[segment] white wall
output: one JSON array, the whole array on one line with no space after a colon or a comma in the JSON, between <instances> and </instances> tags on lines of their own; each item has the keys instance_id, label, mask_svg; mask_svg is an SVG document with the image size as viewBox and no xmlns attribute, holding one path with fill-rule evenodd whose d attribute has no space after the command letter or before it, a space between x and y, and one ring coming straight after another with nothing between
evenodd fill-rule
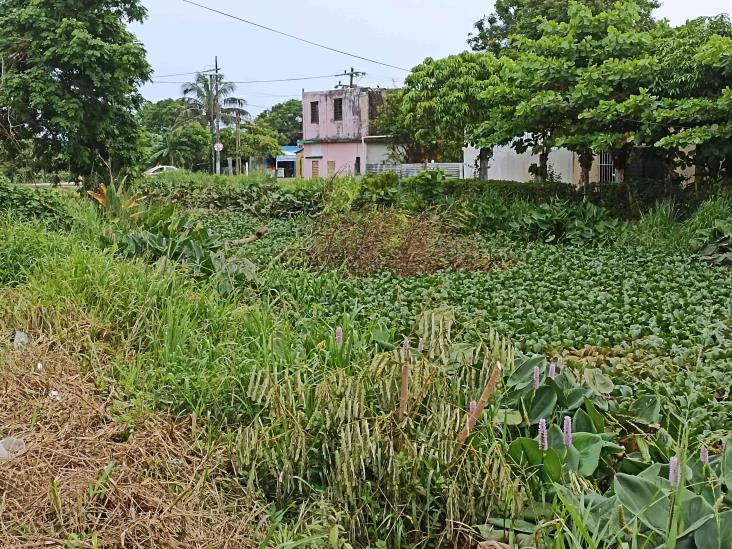
<instances>
[{"instance_id":1,"label":"white wall","mask_svg":"<svg viewBox=\"0 0 732 549\"><path fill-rule=\"evenodd\" d=\"M367 142L366 143L366 158L364 164L364 159L362 159L362 165L365 170L365 164L379 164L387 162L388 153L389 153L388 149L389 145L386 143Z\"/></svg>"},{"instance_id":2,"label":"white wall","mask_svg":"<svg viewBox=\"0 0 732 549\"><path fill-rule=\"evenodd\" d=\"M508 180L528 182L534 178L528 171L530 165L539 162L539 156L528 153L518 154L508 146L494 147L492 158L489 162L488 179L501 180ZM548 161L557 175L565 182L570 183L574 182L574 154L566 149L553 149L549 155ZM475 147L465 147L464 152L465 178L478 177L476 166L479 152Z\"/></svg>"}]
</instances>

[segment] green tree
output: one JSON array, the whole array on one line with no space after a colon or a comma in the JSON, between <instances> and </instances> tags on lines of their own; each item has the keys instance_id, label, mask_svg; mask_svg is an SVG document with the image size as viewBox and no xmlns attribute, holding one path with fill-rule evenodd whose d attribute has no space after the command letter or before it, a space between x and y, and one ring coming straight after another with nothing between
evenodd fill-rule
<instances>
[{"instance_id":1,"label":"green tree","mask_svg":"<svg viewBox=\"0 0 732 549\"><path fill-rule=\"evenodd\" d=\"M205 169L208 164L210 137L208 130L198 122L192 122L176 128L165 129L159 134L153 134L151 141L151 151L150 160L157 163L166 164L185 168L192 170Z\"/></svg>"},{"instance_id":2,"label":"green tree","mask_svg":"<svg viewBox=\"0 0 732 549\"><path fill-rule=\"evenodd\" d=\"M180 99L173 99L169 98L154 102L146 101L140 108L138 113L140 121L145 130L153 134L160 134L168 129L177 127L184 123L188 108L185 102Z\"/></svg>"},{"instance_id":3,"label":"green tree","mask_svg":"<svg viewBox=\"0 0 732 549\"><path fill-rule=\"evenodd\" d=\"M269 126L255 121L242 124L240 135L240 156L242 159L255 158L268 158L280 155L281 147L278 140L278 134L272 130ZM229 127L223 129L221 133L221 141L224 147L223 157L236 157L236 134L235 129Z\"/></svg>"},{"instance_id":4,"label":"green tree","mask_svg":"<svg viewBox=\"0 0 732 549\"><path fill-rule=\"evenodd\" d=\"M406 77L401 106L400 128L403 135L411 135L427 151L440 150L461 152L465 143L474 143L475 130L485 117L487 105L483 99L483 94L497 83L496 77L501 69L501 61L490 54L464 53L437 60L428 58ZM490 149L485 147L480 153L481 177L486 175Z\"/></svg>"},{"instance_id":5,"label":"green tree","mask_svg":"<svg viewBox=\"0 0 732 549\"><path fill-rule=\"evenodd\" d=\"M519 35L534 39L538 38L541 34L538 22L541 19L559 22L568 22L570 18L569 9L574 0L496 0L493 13L481 19L474 24L474 33L469 36L468 43L474 51L487 51L498 54L507 47L511 35ZM588 7L593 13L597 13L610 10L615 4L617 0L580 0L580 3ZM637 0L644 22L650 24L652 10L658 7L660 3L655 0Z\"/></svg>"},{"instance_id":6,"label":"green tree","mask_svg":"<svg viewBox=\"0 0 732 549\"><path fill-rule=\"evenodd\" d=\"M26 1L22 0L0 0L0 56L4 61L5 72L0 89L0 137L11 156L21 154L24 140L31 140L34 158L46 169L67 169L79 175L94 174L101 162L116 170L127 169L139 163L143 152L141 130L134 113L141 103L138 86L149 78L151 70L143 47L127 29L126 23L143 21L146 11L139 0L88 0L82 4L65 0Z\"/></svg>"},{"instance_id":7,"label":"green tree","mask_svg":"<svg viewBox=\"0 0 732 549\"><path fill-rule=\"evenodd\" d=\"M527 146L527 139L536 152L537 145L546 156L549 147L560 146L578 153L582 170L582 183L587 184L593 156L597 151L608 151L613 155L618 181L622 179L641 121L632 109L616 109L642 90L653 84L659 68L653 54L653 44L670 31L665 24L656 24L648 30L643 10L631 3L618 4L609 11L593 14L589 8L574 2L569 8L570 21L566 23L544 20L539 23L539 38L515 36L511 40L501 76L501 85L488 89L485 98L490 107L486 118L480 128L478 141L486 145L501 144L513 139L513 145L521 148Z\"/></svg>"},{"instance_id":8,"label":"green tree","mask_svg":"<svg viewBox=\"0 0 732 549\"><path fill-rule=\"evenodd\" d=\"M303 137L303 109L301 100L294 99L277 104L261 113L256 119L259 124L265 124L277 132L280 145L296 145Z\"/></svg>"}]
</instances>

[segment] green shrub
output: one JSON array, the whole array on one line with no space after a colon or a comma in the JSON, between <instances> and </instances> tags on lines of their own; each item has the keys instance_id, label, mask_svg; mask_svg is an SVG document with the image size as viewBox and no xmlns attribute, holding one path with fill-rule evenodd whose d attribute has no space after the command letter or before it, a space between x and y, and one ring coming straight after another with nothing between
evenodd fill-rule
<instances>
[{"instance_id":1,"label":"green shrub","mask_svg":"<svg viewBox=\"0 0 732 549\"><path fill-rule=\"evenodd\" d=\"M166 172L158 176L139 179L134 184L135 191L150 201L171 201L184 208L198 208L246 212L261 216L284 217L301 214L315 214L321 205L322 185L311 184L279 186L274 179L263 174L255 174L248 176L215 176L178 170L173 172Z\"/></svg>"},{"instance_id":2,"label":"green shrub","mask_svg":"<svg viewBox=\"0 0 732 549\"><path fill-rule=\"evenodd\" d=\"M397 198L399 191L399 180L397 174L390 172L383 172L375 174L368 174L362 177L360 184L360 191L356 204L361 205L372 204L382 206L388 206L393 205Z\"/></svg>"},{"instance_id":3,"label":"green shrub","mask_svg":"<svg viewBox=\"0 0 732 549\"><path fill-rule=\"evenodd\" d=\"M692 250L698 253L704 260L716 265L732 265L732 221L728 220L716 220L711 227L704 229L699 229L690 242Z\"/></svg>"},{"instance_id":4,"label":"green shrub","mask_svg":"<svg viewBox=\"0 0 732 549\"><path fill-rule=\"evenodd\" d=\"M0 174L0 212L10 211L21 218L26 219L38 218L46 221L56 228L68 228L69 222L69 217L63 201L58 192L52 189L40 188L24 188L10 183L5 177Z\"/></svg>"}]
</instances>

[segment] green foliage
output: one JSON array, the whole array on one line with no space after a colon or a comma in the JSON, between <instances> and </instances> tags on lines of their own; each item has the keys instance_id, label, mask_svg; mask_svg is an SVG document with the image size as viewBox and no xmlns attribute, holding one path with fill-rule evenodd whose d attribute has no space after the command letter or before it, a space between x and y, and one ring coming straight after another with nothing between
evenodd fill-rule
<instances>
[{"instance_id":1,"label":"green foliage","mask_svg":"<svg viewBox=\"0 0 732 549\"><path fill-rule=\"evenodd\" d=\"M281 148L278 142L278 137L277 133L266 125L258 122L246 123L242 128L240 135L240 155L246 162L250 157L257 158L269 158L274 157L280 154ZM222 152L222 158L231 157L236 158L236 136L234 128L225 128L221 130L221 142L224 146L224 152Z\"/></svg>"},{"instance_id":2,"label":"green foliage","mask_svg":"<svg viewBox=\"0 0 732 549\"><path fill-rule=\"evenodd\" d=\"M138 112L138 116L143 127L146 131L152 134L161 134L168 130L174 129L182 123L187 107L185 103L180 99L173 99L169 98L154 102L147 101L143 103Z\"/></svg>"},{"instance_id":3,"label":"green foliage","mask_svg":"<svg viewBox=\"0 0 732 549\"><path fill-rule=\"evenodd\" d=\"M148 200L156 201L160 200L173 202L184 208L199 208L245 212L261 216L285 217L304 213L309 214L315 213L320 205L322 189L320 185L285 188L278 186L275 180L264 174L232 177L193 173L180 170L173 172L167 172L153 178L141 178L134 183L135 191Z\"/></svg>"},{"instance_id":4,"label":"green foliage","mask_svg":"<svg viewBox=\"0 0 732 549\"><path fill-rule=\"evenodd\" d=\"M176 128L164 128L160 134L152 135L150 159L153 163L171 165L186 168L191 170L207 168L210 161L210 151L211 143L209 131L198 122L192 122Z\"/></svg>"},{"instance_id":5,"label":"green foliage","mask_svg":"<svg viewBox=\"0 0 732 549\"><path fill-rule=\"evenodd\" d=\"M143 101L137 90L139 85L149 78L151 70L146 60L144 48L126 28L126 22L142 22L146 9L136 0L98 0L86 3L83 8L63 0L30 3L17 0L3 0L2 5L3 14L0 20L0 55L3 59L5 72L0 94L0 140L12 155L19 154L26 139L32 141L33 157L47 169L68 169L75 174L89 175L98 171L101 158L117 171L127 169L140 162L142 133L133 113Z\"/></svg>"},{"instance_id":6,"label":"green foliage","mask_svg":"<svg viewBox=\"0 0 732 549\"><path fill-rule=\"evenodd\" d=\"M704 260L716 265L732 265L732 220L716 220L712 226L705 229L699 229L691 241L691 246Z\"/></svg>"},{"instance_id":7,"label":"green foliage","mask_svg":"<svg viewBox=\"0 0 732 549\"><path fill-rule=\"evenodd\" d=\"M68 226L68 212L60 196L54 191L50 189L30 188L24 188L10 183L0 173L0 213L11 212L22 219L38 218L48 222L51 227L62 228Z\"/></svg>"},{"instance_id":8,"label":"green foliage","mask_svg":"<svg viewBox=\"0 0 732 549\"><path fill-rule=\"evenodd\" d=\"M296 145L303 137L303 130L302 126L303 120L303 109L302 100L292 99L285 102L279 103L269 109L265 110L256 117L256 122L268 127L272 129L278 136L278 143L283 146L292 145Z\"/></svg>"}]
</instances>

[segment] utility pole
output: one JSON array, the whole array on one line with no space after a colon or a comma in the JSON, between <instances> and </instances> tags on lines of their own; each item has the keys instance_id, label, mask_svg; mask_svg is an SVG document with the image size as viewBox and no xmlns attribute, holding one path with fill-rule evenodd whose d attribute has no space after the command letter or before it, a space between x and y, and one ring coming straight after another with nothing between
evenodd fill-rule
<instances>
[{"instance_id":1,"label":"utility pole","mask_svg":"<svg viewBox=\"0 0 732 549\"><path fill-rule=\"evenodd\" d=\"M241 167L240 144L241 118L241 112L237 110L236 135L236 171L237 175L241 175Z\"/></svg>"},{"instance_id":2,"label":"utility pole","mask_svg":"<svg viewBox=\"0 0 732 549\"><path fill-rule=\"evenodd\" d=\"M215 122L216 130L216 149L215 153L216 163L216 174L220 176L221 170L221 154L219 143L220 145L220 113L219 88L219 72L218 59L216 55L215 60L215 96L214 94L215 102L215 114L216 118Z\"/></svg>"},{"instance_id":3,"label":"utility pole","mask_svg":"<svg viewBox=\"0 0 732 549\"><path fill-rule=\"evenodd\" d=\"M209 109L209 127L211 135L211 173L214 174L216 165L215 158L216 137L215 134L215 121L214 98L213 94L214 84L213 75L209 74L209 96L210 100Z\"/></svg>"},{"instance_id":4,"label":"utility pole","mask_svg":"<svg viewBox=\"0 0 732 549\"><path fill-rule=\"evenodd\" d=\"M349 85L342 84L340 80L336 88L355 88L354 79L356 77L366 76L366 72L356 71L351 66L350 71L344 71L343 76L349 76Z\"/></svg>"}]
</instances>

